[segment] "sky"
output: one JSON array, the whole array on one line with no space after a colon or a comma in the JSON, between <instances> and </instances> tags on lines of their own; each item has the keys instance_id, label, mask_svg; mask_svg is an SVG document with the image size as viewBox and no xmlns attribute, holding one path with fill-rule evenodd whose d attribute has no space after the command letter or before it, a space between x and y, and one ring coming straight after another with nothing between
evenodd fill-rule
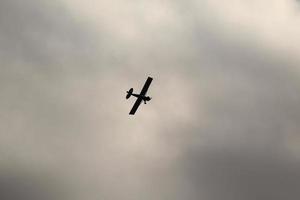
<instances>
[{"instance_id":1,"label":"sky","mask_svg":"<svg viewBox=\"0 0 300 200\"><path fill-rule=\"evenodd\" d=\"M231 0L224 2L213 0L172 0L135 1L75 0L0 0L0 199L19 200L84 200L154 200L263 200L267 199L280 200L284 199L295 200L300 198L300 58L300 3L295 0ZM128 115L135 99L125 100L126 92L131 87L138 93L148 76L154 77L148 93L153 99L146 105L141 105L135 116Z\"/></svg>"}]
</instances>

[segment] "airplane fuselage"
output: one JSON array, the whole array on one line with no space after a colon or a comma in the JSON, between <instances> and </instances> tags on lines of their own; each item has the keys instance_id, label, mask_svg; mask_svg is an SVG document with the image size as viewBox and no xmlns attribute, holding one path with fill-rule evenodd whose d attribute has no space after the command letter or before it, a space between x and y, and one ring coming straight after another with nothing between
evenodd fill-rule
<instances>
[{"instance_id":1,"label":"airplane fuselage","mask_svg":"<svg viewBox=\"0 0 300 200\"><path fill-rule=\"evenodd\" d=\"M131 93L133 94L131 95L137 98L142 98L142 99L146 105L146 101L150 101L152 99L148 96L145 96L138 94Z\"/></svg>"}]
</instances>

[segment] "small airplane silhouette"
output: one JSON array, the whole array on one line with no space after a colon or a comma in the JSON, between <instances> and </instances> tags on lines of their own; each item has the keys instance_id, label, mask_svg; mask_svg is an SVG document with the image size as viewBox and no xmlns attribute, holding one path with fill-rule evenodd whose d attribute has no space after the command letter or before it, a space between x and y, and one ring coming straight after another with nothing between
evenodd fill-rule
<instances>
[{"instance_id":1,"label":"small airplane silhouette","mask_svg":"<svg viewBox=\"0 0 300 200\"><path fill-rule=\"evenodd\" d=\"M153 79L154 78L148 77L148 78L145 83L140 93L141 94L134 94L133 92L133 88L132 88L128 91L127 92L126 99L129 99L131 95L132 96L136 97L137 99L131 110L129 114L132 115L136 114L135 113L142 101L144 101L144 104L146 104L146 102L151 100L151 97L147 96L146 95L148 89Z\"/></svg>"}]
</instances>

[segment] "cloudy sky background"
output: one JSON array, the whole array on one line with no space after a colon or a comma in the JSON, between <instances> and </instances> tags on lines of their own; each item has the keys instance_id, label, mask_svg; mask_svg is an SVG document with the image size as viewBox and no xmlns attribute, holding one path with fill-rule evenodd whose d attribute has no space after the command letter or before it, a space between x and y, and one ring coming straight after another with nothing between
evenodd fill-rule
<instances>
[{"instance_id":1,"label":"cloudy sky background","mask_svg":"<svg viewBox=\"0 0 300 200\"><path fill-rule=\"evenodd\" d=\"M233 0L222 2L216 0L188 1L155 0L151 1L41 0L1 0L0 6L0 199L20 200L35 199L81 200L85 199L122 200L231 200L300 199L300 169L300 3L294 0ZM148 94L154 98L146 106L142 105L135 116L127 115L135 99L125 100L125 91L132 87L139 91L148 75L155 78Z\"/></svg>"}]
</instances>

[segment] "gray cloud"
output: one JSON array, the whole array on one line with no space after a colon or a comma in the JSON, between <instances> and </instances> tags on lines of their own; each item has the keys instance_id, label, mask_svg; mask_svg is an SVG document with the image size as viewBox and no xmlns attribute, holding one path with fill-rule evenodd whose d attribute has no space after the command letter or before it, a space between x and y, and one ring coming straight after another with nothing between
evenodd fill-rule
<instances>
[{"instance_id":1,"label":"gray cloud","mask_svg":"<svg viewBox=\"0 0 300 200\"><path fill-rule=\"evenodd\" d=\"M33 182L29 195L43 195L50 199L201 199L207 200L224 199L298 199L299 171L299 122L300 118L299 101L299 61L297 55L298 45L299 19L295 2L278 0L269 7L269 1L250 2L233 0L227 4L216 1L151 1L130 2L88 1L23 1L14 0L0 2L0 70L1 96L0 107L1 165L12 170L5 176L0 176L0 195L7 195L2 188L14 188L10 194L18 193L21 182L29 180ZM149 105L142 107L133 119L127 115L133 100L124 101L124 92L130 87L139 88L147 75L154 76L154 81L149 94L154 97ZM17 175L18 179L5 178ZM7 174L3 167L0 174ZM53 185L57 185L62 190L57 190Z\"/></svg>"}]
</instances>

